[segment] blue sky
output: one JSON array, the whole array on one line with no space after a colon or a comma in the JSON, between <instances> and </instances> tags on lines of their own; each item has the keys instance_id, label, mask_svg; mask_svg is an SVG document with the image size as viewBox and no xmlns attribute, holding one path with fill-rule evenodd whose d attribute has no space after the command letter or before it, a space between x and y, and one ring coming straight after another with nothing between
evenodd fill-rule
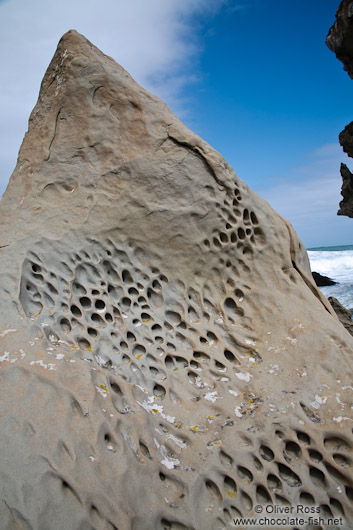
<instances>
[{"instance_id":1,"label":"blue sky","mask_svg":"<svg viewBox=\"0 0 353 530\"><path fill-rule=\"evenodd\" d=\"M325 44L326 35L334 20L339 0L297 0L293 2L277 0L103 0L63 0L59 3L51 0L0 0L0 57L3 79L0 89L0 194L4 189L16 162L17 153L26 130L29 114L36 101L40 83L61 35L70 28L77 29L96 45L123 65L138 82L165 100L182 121L219 151L233 167L238 176L290 221L307 247L353 243L353 221L347 218L336 216L340 195L339 165L342 160L353 167L338 145L338 134L352 118L352 97L353 83L339 62Z\"/></svg>"}]
</instances>

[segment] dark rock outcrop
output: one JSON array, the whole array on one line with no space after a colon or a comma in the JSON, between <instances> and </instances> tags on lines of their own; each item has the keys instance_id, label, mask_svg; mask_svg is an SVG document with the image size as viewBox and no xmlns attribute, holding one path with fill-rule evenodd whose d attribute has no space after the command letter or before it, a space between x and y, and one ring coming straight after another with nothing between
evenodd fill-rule
<instances>
[{"instance_id":1,"label":"dark rock outcrop","mask_svg":"<svg viewBox=\"0 0 353 530\"><path fill-rule=\"evenodd\" d=\"M342 215L353 218L353 175L349 169L345 164L341 163L341 167L340 170L342 178L342 186L341 193L343 197L342 201L340 203L340 208L337 213L338 215Z\"/></svg>"},{"instance_id":2,"label":"dark rock outcrop","mask_svg":"<svg viewBox=\"0 0 353 530\"><path fill-rule=\"evenodd\" d=\"M326 41L327 46L335 53L337 58L342 62L349 76L353 79L353 1L349 0L343 0L339 6L336 13L336 21L330 29ZM337 215L344 215L353 218L353 175L345 164L341 164L341 174L343 182L341 192L343 199L340 203L340 208ZM344 152L348 154L348 156L353 157L353 121L345 127L339 136L339 140Z\"/></svg>"},{"instance_id":3,"label":"dark rock outcrop","mask_svg":"<svg viewBox=\"0 0 353 530\"><path fill-rule=\"evenodd\" d=\"M353 0L343 0L339 6L336 13L336 21L330 29L326 41L327 46L335 53L337 58L343 63L345 69L350 77L353 79Z\"/></svg>"},{"instance_id":4,"label":"dark rock outcrop","mask_svg":"<svg viewBox=\"0 0 353 530\"><path fill-rule=\"evenodd\" d=\"M329 297L328 299L330 303L337 315L340 321L350 334L353 335L353 329L352 312L341 305L339 301L334 297Z\"/></svg>"},{"instance_id":5,"label":"dark rock outcrop","mask_svg":"<svg viewBox=\"0 0 353 530\"><path fill-rule=\"evenodd\" d=\"M347 125L344 129L339 135L339 140L344 152L350 157L353 158L353 120L351 123Z\"/></svg>"},{"instance_id":6,"label":"dark rock outcrop","mask_svg":"<svg viewBox=\"0 0 353 530\"><path fill-rule=\"evenodd\" d=\"M334 284L338 283L328 277L320 274L316 272L312 272L312 275L315 282L318 287L328 286L332 285L336 285Z\"/></svg>"}]
</instances>

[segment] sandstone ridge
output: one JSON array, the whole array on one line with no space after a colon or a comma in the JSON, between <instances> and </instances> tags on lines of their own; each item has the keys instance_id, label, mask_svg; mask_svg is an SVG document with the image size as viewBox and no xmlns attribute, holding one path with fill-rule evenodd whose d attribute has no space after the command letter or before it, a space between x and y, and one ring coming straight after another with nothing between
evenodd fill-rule
<instances>
[{"instance_id":1,"label":"sandstone ridge","mask_svg":"<svg viewBox=\"0 0 353 530\"><path fill-rule=\"evenodd\" d=\"M14 172L0 205L1 350L0 359L1 424L0 451L0 519L4 529L49 530L105 529L166 530L233 528L233 517L254 515L255 504L293 505L310 503L321 507L325 515L343 516L349 529L353 511L351 402L352 339L313 282L306 252L290 224L241 181L219 153L185 127L158 98L145 91L121 67L73 30L62 37L44 78Z\"/></svg>"}]
</instances>

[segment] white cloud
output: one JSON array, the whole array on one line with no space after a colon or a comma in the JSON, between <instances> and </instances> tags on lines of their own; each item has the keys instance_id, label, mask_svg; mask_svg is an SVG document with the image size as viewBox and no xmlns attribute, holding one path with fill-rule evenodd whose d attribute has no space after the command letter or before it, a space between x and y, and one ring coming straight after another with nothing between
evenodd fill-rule
<instances>
[{"instance_id":1,"label":"white cloud","mask_svg":"<svg viewBox=\"0 0 353 530\"><path fill-rule=\"evenodd\" d=\"M342 182L339 171L341 162L345 162L348 167L352 167L352 160L345 155L338 144L325 144L307 155L307 159L304 165L290 169L287 175L275 180L272 186L260 188L255 190L270 203L273 208L292 223L299 236L307 247L330 245L353 244L352 220L346 217L336 215L339 207L339 203L342 199L340 192Z\"/></svg>"},{"instance_id":2,"label":"white cloud","mask_svg":"<svg viewBox=\"0 0 353 530\"><path fill-rule=\"evenodd\" d=\"M14 167L18 150L27 127L28 117L37 99L40 83L61 36L70 29L75 29L83 34L105 53L112 56L143 86L158 95L176 110L181 112L183 103L181 96L183 87L198 78L191 63L201 51L197 21L201 24L205 16L214 14L227 0L128 0L79 0L6 0L0 3L0 58L3 80L0 86L0 140L3 153L0 158L0 193L2 192Z\"/></svg>"}]
</instances>

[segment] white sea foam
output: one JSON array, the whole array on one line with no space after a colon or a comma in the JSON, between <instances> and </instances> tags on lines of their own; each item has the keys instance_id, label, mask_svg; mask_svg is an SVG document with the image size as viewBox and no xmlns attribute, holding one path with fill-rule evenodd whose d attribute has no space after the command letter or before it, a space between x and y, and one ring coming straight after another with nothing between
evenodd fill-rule
<instances>
[{"instance_id":1,"label":"white sea foam","mask_svg":"<svg viewBox=\"0 0 353 530\"><path fill-rule=\"evenodd\" d=\"M332 286L328 286L320 288L323 293L326 297L333 296L337 298L346 308L353 309L353 244L342 249L339 246L331 250L323 248L315 250L309 250L308 254L312 271L317 272L330 278L338 283Z\"/></svg>"}]
</instances>

